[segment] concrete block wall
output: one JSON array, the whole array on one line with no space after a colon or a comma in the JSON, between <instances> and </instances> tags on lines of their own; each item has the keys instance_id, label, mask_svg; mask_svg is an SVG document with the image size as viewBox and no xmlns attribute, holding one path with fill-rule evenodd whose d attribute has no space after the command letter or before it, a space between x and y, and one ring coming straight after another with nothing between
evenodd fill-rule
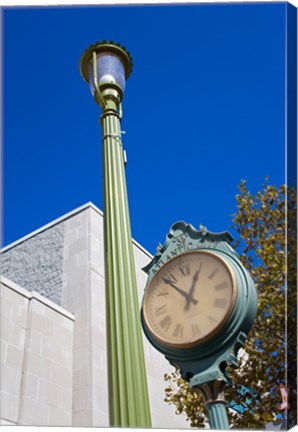
<instances>
[{"instance_id":1,"label":"concrete block wall","mask_svg":"<svg viewBox=\"0 0 298 432\"><path fill-rule=\"evenodd\" d=\"M64 223L59 223L44 230L36 235L30 236L24 241L18 243L13 247L6 248L2 251L1 258L1 274L29 291L34 291L41 294L55 303L61 306L62 280L63 256L64 230Z\"/></svg>"},{"instance_id":2,"label":"concrete block wall","mask_svg":"<svg viewBox=\"0 0 298 432\"><path fill-rule=\"evenodd\" d=\"M34 292L29 292L1 276L1 424L11 424L45 426L72 426L73 365L73 338L74 316L49 300Z\"/></svg>"}]
</instances>

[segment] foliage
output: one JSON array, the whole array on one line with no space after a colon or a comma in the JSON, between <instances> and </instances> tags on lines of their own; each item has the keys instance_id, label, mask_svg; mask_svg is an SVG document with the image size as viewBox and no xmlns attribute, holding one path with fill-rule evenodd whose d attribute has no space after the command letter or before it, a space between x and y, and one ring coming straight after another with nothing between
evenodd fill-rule
<instances>
[{"instance_id":1,"label":"foliage","mask_svg":"<svg viewBox=\"0 0 298 432\"><path fill-rule=\"evenodd\" d=\"M297 324L296 313L296 190L288 188L284 185L278 188L268 184L263 185L262 190L253 195L247 189L246 182L242 181L239 187L240 192L237 196L237 212L233 218L233 226L239 237L235 245L243 264L250 272L255 282L258 293L258 314L244 347L245 355L239 357L239 368L227 370L234 383L234 387L226 390L226 399L233 411L229 410L229 420L232 427L239 428L264 428L265 424L275 420L277 414L284 419L287 410L279 411L278 406L281 402L280 385L284 385L286 389L292 392L289 412L293 422L296 418L296 366L297 362L296 351ZM165 390L165 401L175 405L177 414L185 413L192 427L204 428L204 416L205 410L202 398L182 380L178 371L164 376L169 385Z\"/></svg>"}]
</instances>

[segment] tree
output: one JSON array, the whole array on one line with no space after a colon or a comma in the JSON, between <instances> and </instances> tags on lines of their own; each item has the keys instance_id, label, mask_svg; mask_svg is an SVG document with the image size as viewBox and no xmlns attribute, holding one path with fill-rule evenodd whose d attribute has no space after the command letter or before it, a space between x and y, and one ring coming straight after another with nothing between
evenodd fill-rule
<instances>
[{"instance_id":1,"label":"tree","mask_svg":"<svg viewBox=\"0 0 298 432\"><path fill-rule=\"evenodd\" d=\"M277 415L282 419L291 418L291 422L295 424L297 407L296 378L296 343L297 333L296 260L296 190L283 185L278 188L268 184L267 178L262 190L253 195L247 190L246 181L242 181L239 187L240 193L236 196L237 204L237 213L233 216L232 225L239 237L234 245L244 265L250 272L255 282L258 293L258 314L241 353L245 354L239 357L239 369L229 369L228 373L235 385L226 390L226 398L229 408L229 420L232 427L239 428L264 428L266 423L274 421ZM192 427L202 428L206 417L202 397L189 387L177 371L164 376L167 384L165 401L175 405L177 414L185 413ZM282 401L280 386L284 386L290 397L290 408L278 406Z\"/></svg>"}]
</instances>

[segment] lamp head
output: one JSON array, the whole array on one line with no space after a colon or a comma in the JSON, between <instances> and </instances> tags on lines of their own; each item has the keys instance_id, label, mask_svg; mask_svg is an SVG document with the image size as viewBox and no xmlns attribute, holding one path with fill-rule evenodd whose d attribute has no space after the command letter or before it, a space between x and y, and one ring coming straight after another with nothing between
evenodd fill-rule
<instances>
[{"instance_id":1,"label":"lamp head","mask_svg":"<svg viewBox=\"0 0 298 432\"><path fill-rule=\"evenodd\" d=\"M102 42L97 42L84 51L80 63L80 71L85 81L89 83L91 92L94 96L97 103L102 107L103 103L106 99L113 99L117 102L120 103L123 98L126 82L132 71L132 59L128 51L123 47L111 41L111 42L104 41Z\"/></svg>"}]
</instances>

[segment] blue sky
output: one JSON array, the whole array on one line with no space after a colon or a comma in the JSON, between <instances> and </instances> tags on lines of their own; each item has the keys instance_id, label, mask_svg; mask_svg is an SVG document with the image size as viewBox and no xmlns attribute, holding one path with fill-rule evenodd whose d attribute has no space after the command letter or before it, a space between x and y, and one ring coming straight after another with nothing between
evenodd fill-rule
<instances>
[{"instance_id":1,"label":"blue sky","mask_svg":"<svg viewBox=\"0 0 298 432\"><path fill-rule=\"evenodd\" d=\"M180 219L197 227L202 224L212 231L231 230L231 216L236 210L237 184L245 178L252 193L260 189L266 176L277 186L285 182L285 3L232 4L149 5L119 6L6 8L3 13L3 72L4 76L3 119L3 218L3 246L10 243L89 201L103 209L101 131L98 122L100 112L79 72L80 55L89 45L104 39L118 42L129 50L133 58L133 72L127 83L123 106L123 143L128 159L126 171L133 237L154 255L158 242L163 243L170 226Z\"/></svg>"}]
</instances>

